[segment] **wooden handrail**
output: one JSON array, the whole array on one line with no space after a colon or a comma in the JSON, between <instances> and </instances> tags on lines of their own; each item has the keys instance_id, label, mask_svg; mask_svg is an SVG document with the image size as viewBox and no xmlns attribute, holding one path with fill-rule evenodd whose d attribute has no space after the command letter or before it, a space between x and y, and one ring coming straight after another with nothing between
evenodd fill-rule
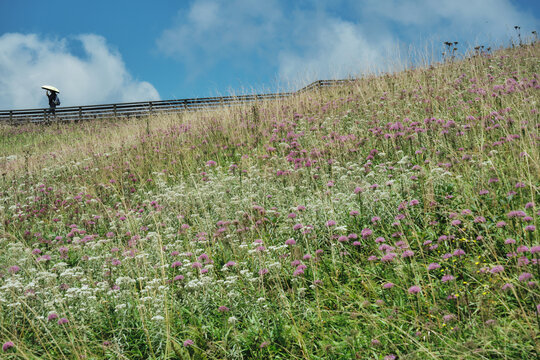
<instances>
[{"instance_id":1,"label":"wooden handrail","mask_svg":"<svg viewBox=\"0 0 540 360\"><path fill-rule=\"evenodd\" d=\"M48 121L78 121L88 119L93 119L107 117L123 117L142 116L157 112L172 112L198 110L205 108L213 108L227 106L238 105L255 101L285 98L308 91L325 87L341 85L351 82L351 80L318 80L306 86L295 92L272 93L264 94L182 99L123 103L79 106L63 107L56 108L56 116L50 116L45 108L33 109L9 110L0 110L0 123L7 123L15 125L23 123L32 122L38 123Z\"/></svg>"}]
</instances>

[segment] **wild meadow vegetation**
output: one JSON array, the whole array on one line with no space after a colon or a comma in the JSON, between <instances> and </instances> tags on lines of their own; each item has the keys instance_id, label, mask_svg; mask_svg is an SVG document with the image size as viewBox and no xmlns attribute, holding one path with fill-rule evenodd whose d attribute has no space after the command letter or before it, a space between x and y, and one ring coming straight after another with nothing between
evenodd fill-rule
<instances>
[{"instance_id":1,"label":"wild meadow vegetation","mask_svg":"<svg viewBox=\"0 0 540 360\"><path fill-rule=\"evenodd\" d=\"M280 100L211 111L153 116L147 119L107 120L73 124L31 125L0 128L0 220L0 358L5 359L536 359L540 356L540 246L539 235L540 139L539 103L540 43L485 53L389 75L365 77L346 86L323 89Z\"/></svg>"}]
</instances>

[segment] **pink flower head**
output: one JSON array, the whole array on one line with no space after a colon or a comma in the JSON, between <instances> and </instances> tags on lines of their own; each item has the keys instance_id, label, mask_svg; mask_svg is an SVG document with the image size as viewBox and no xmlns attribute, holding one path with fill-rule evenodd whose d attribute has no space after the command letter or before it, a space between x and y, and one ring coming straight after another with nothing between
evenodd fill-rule
<instances>
[{"instance_id":1,"label":"pink flower head","mask_svg":"<svg viewBox=\"0 0 540 360\"><path fill-rule=\"evenodd\" d=\"M326 226L329 227L335 226L336 225L336 221L332 220L330 220L326 222Z\"/></svg>"},{"instance_id":2,"label":"pink flower head","mask_svg":"<svg viewBox=\"0 0 540 360\"><path fill-rule=\"evenodd\" d=\"M291 262L291 266L294 267L295 267L301 264L300 260L296 259L297 260L294 260Z\"/></svg>"},{"instance_id":3,"label":"pink flower head","mask_svg":"<svg viewBox=\"0 0 540 360\"><path fill-rule=\"evenodd\" d=\"M508 218L525 217L526 215L527 214L523 211L518 210L514 210L509 212L508 211L507 216Z\"/></svg>"},{"instance_id":4,"label":"pink flower head","mask_svg":"<svg viewBox=\"0 0 540 360\"><path fill-rule=\"evenodd\" d=\"M412 286L408 289L408 293L411 294L416 294L420 292L421 290L421 288L420 287L415 285L416 286Z\"/></svg>"},{"instance_id":5,"label":"pink flower head","mask_svg":"<svg viewBox=\"0 0 540 360\"><path fill-rule=\"evenodd\" d=\"M390 252L386 254L381 258L382 263L383 262L389 262L393 261L393 260L397 254Z\"/></svg>"},{"instance_id":6,"label":"pink flower head","mask_svg":"<svg viewBox=\"0 0 540 360\"><path fill-rule=\"evenodd\" d=\"M205 261L209 260L209 258L207 254L204 253L200 255L199 254L198 259L200 261Z\"/></svg>"},{"instance_id":7,"label":"pink flower head","mask_svg":"<svg viewBox=\"0 0 540 360\"><path fill-rule=\"evenodd\" d=\"M454 276L450 275L444 275L441 279L442 283L443 282L453 281L455 278Z\"/></svg>"},{"instance_id":8,"label":"pink flower head","mask_svg":"<svg viewBox=\"0 0 540 360\"><path fill-rule=\"evenodd\" d=\"M509 290L514 288L514 286L510 283L506 283L500 288L503 290Z\"/></svg>"},{"instance_id":9,"label":"pink flower head","mask_svg":"<svg viewBox=\"0 0 540 360\"><path fill-rule=\"evenodd\" d=\"M13 342L9 341L5 343L4 343L2 347L3 352L5 352L9 350L11 348L15 346Z\"/></svg>"},{"instance_id":10,"label":"pink flower head","mask_svg":"<svg viewBox=\"0 0 540 360\"><path fill-rule=\"evenodd\" d=\"M383 284L383 286L381 286L385 289L390 289L396 285L390 282L387 283Z\"/></svg>"},{"instance_id":11,"label":"pink flower head","mask_svg":"<svg viewBox=\"0 0 540 360\"><path fill-rule=\"evenodd\" d=\"M61 325L65 324L69 322L67 318L61 318L58 320L58 324Z\"/></svg>"},{"instance_id":12,"label":"pink flower head","mask_svg":"<svg viewBox=\"0 0 540 360\"><path fill-rule=\"evenodd\" d=\"M293 276L299 276L304 274L304 272L303 268L299 268L301 267L297 268L293 273Z\"/></svg>"},{"instance_id":13,"label":"pink flower head","mask_svg":"<svg viewBox=\"0 0 540 360\"><path fill-rule=\"evenodd\" d=\"M51 260L51 256L48 254L46 254L36 259L36 261L40 262L41 261L47 261Z\"/></svg>"},{"instance_id":14,"label":"pink flower head","mask_svg":"<svg viewBox=\"0 0 540 360\"><path fill-rule=\"evenodd\" d=\"M443 315L443 320L446 322L450 322L455 320L456 319L456 315L453 314Z\"/></svg>"},{"instance_id":15,"label":"pink flower head","mask_svg":"<svg viewBox=\"0 0 540 360\"><path fill-rule=\"evenodd\" d=\"M454 256L458 256L459 257L463 255L465 255L465 251L461 249L457 248L459 249L456 249L453 253Z\"/></svg>"},{"instance_id":16,"label":"pink flower head","mask_svg":"<svg viewBox=\"0 0 540 360\"><path fill-rule=\"evenodd\" d=\"M496 227L498 228L502 228L507 225L505 221L500 221L496 223Z\"/></svg>"},{"instance_id":17,"label":"pink flower head","mask_svg":"<svg viewBox=\"0 0 540 360\"><path fill-rule=\"evenodd\" d=\"M373 231L372 230L368 228L364 228L361 232L361 235L363 239L365 239L372 235L373 233Z\"/></svg>"},{"instance_id":18,"label":"pink flower head","mask_svg":"<svg viewBox=\"0 0 540 360\"><path fill-rule=\"evenodd\" d=\"M438 269L441 267L440 264L436 263L431 263L428 265L428 269L429 271L433 270Z\"/></svg>"},{"instance_id":19,"label":"pink flower head","mask_svg":"<svg viewBox=\"0 0 540 360\"><path fill-rule=\"evenodd\" d=\"M524 272L526 273L522 273L519 277L519 281L527 281L532 278L532 274L530 273Z\"/></svg>"},{"instance_id":20,"label":"pink flower head","mask_svg":"<svg viewBox=\"0 0 540 360\"><path fill-rule=\"evenodd\" d=\"M56 313L52 313L48 315L48 321L51 321L58 318L58 315Z\"/></svg>"},{"instance_id":21,"label":"pink flower head","mask_svg":"<svg viewBox=\"0 0 540 360\"><path fill-rule=\"evenodd\" d=\"M291 245L291 246L296 244L296 241L292 238L291 238L285 241L286 246L287 245Z\"/></svg>"},{"instance_id":22,"label":"pink flower head","mask_svg":"<svg viewBox=\"0 0 540 360\"><path fill-rule=\"evenodd\" d=\"M228 312L230 309L226 306L219 306L218 311L221 312Z\"/></svg>"},{"instance_id":23,"label":"pink flower head","mask_svg":"<svg viewBox=\"0 0 540 360\"><path fill-rule=\"evenodd\" d=\"M402 258L407 258L412 257L414 256L414 252L411 250L405 250L402 254Z\"/></svg>"},{"instance_id":24,"label":"pink flower head","mask_svg":"<svg viewBox=\"0 0 540 360\"><path fill-rule=\"evenodd\" d=\"M188 347L194 345L194 341L190 339L188 339L184 341L183 345L184 347Z\"/></svg>"}]
</instances>

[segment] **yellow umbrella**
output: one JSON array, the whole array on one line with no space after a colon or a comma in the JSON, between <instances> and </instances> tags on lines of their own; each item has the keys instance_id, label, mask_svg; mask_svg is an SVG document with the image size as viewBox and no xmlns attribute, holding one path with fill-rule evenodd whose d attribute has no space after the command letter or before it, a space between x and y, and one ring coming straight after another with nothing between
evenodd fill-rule
<instances>
[{"instance_id":1,"label":"yellow umbrella","mask_svg":"<svg viewBox=\"0 0 540 360\"><path fill-rule=\"evenodd\" d=\"M48 85L43 85L42 87L43 89L52 91L58 93L60 92L56 87Z\"/></svg>"}]
</instances>

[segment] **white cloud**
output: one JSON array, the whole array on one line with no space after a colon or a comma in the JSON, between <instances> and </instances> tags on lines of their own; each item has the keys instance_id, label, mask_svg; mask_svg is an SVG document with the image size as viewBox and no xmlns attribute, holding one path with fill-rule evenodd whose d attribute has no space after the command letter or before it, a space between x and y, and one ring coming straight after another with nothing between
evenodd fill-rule
<instances>
[{"instance_id":1,"label":"white cloud","mask_svg":"<svg viewBox=\"0 0 540 360\"><path fill-rule=\"evenodd\" d=\"M349 8L349 12L338 17L334 8L331 4L324 2L315 10L302 15L296 14L291 23L292 33L298 35L293 48L279 52L279 74L282 79L297 80L304 83L320 78L339 78L371 72L384 71L402 68L415 59L429 59L443 51L442 41L466 40L460 45L461 49L477 45L500 45L514 34L514 24L533 30L538 22L532 15L518 9L508 0L459 0L445 1L423 0L370 0L350 1L344 0L335 6ZM410 55L402 54L409 51L406 44L414 44ZM424 47L433 47L434 55Z\"/></svg>"},{"instance_id":2,"label":"white cloud","mask_svg":"<svg viewBox=\"0 0 540 360\"><path fill-rule=\"evenodd\" d=\"M409 34L417 32L429 33L433 35L450 37L448 41L455 37L467 37L471 42L477 40L500 42L508 39L513 34L513 26L518 25L533 31L538 22L533 15L519 9L509 0L455 0L449 1L415 0L406 1L394 0L379 1L375 0L364 0L356 8L374 18L386 23L408 26Z\"/></svg>"},{"instance_id":3,"label":"white cloud","mask_svg":"<svg viewBox=\"0 0 540 360\"><path fill-rule=\"evenodd\" d=\"M361 26L350 22L333 19L327 22L326 26L316 29L314 41L303 44L302 51L282 51L279 55L279 72L282 80L294 81L298 79L304 83L318 79L341 78L357 75L362 72L368 72L382 70L386 70L384 67L386 56L392 45L388 38L376 44L372 42L365 33ZM297 83L295 87L302 86Z\"/></svg>"},{"instance_id":4,"label":"white cloud","mask_svg":"<svg viewBox=\"0 0 540 360\"><path fill-rule=\"evenodd\" d=\"M371 70L387 70L412 60L398 58L400 48L408 51L407 45L411 44L417 49L410 55L418 58L429 58L431 53L423 48L432 45L435 56L443 50L442 41L460 41L460 48L478 45L499 45L515 34L513 26L518 25L533 31L539 20L519 8L519 2L505 0L319 0L312 2L287 2L283 0L195 0L185 12L179 14L176 24L163 32L157 43L162 52L179 60L193 76L209 70L222 60L228 60L235 64L244 62L255 61L262 66L275 68L280 80L295 83L330 77L336 78L362 74Z\"/></svg>"},{"instance_id":5,"label":"white cloud","mask_svg":"<svg viewBox=\"0 0 540 360\"><path fill-rule=\"evenodd\" d=\"M294 49L281 51L279 55L279 75L283 81L301 82L292 87L298 87L308 82L320 79L343 78L371 72L386 70L391 64L387 63L388 55L392 52L393 43L392 38L385 35L380 35L375 38L371 37L362 25L334 18L326 18L308 22L302 27L306 30L313 29L309 39L299 41ZM323 26L314 26L322 22Z\"/></svg>"},{"instance_id":6,"label":"white cloud","mask_svg":"<svg viewBox=\"0 0 540 360\"><path fill-rule=\"evenodd\" d=\"M110 48L103 37L91 34L80 35L71 40L80 43L84 52L83 56L74 55L68 46L73 43L66 39L44 39L35 34L8 33L0 36L0 108L9 109L41 107L48 106L45 92L40 87L45 84L53 85L60 89L60 98L63 106L151 100L159 99L159 93L150 83L136 80L129 74L119 53Z\"/></svg>"},{"instance_id":7,"label":"white cloud","mask_svg":"<svg viewBox=\"0 0 540 360\"><path fill-rule=\"evenodd\" d=\"M215 0L197 0L192 4L187 13L179 13L176 25L169 29L165 30L157 41L158 48L165 54L182 60L186 62L193 62L199 65L202 63L210 65L221 59L234 55L243 55L247 52L251 52L264 48L267 43L276 33L278 25L282 20L281 8L276 0L255 1L249 0L232 0L227 2Z\"/></svg>"}]
</instances>

